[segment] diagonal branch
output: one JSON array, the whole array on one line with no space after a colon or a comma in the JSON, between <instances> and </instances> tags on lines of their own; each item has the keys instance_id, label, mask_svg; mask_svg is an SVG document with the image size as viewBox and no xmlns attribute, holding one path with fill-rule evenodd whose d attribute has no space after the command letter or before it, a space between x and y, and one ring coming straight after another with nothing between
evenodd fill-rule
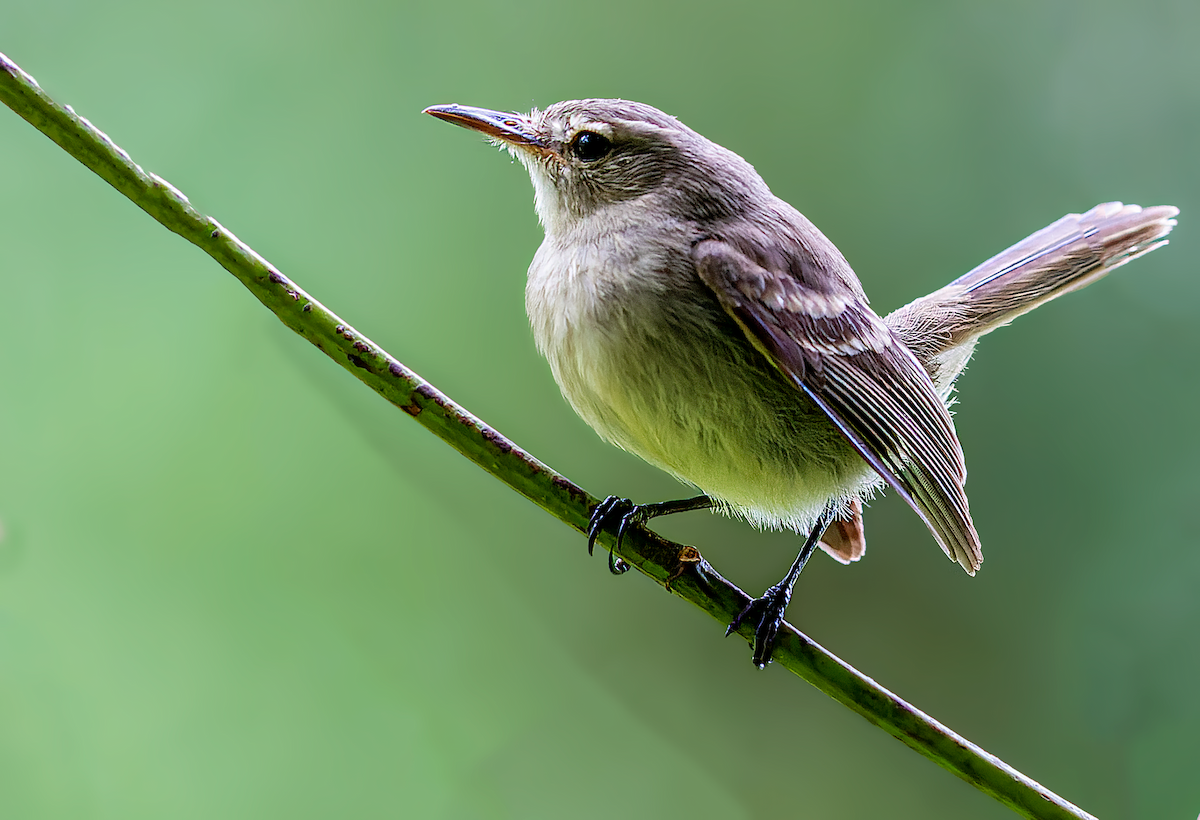
<instances>
[{"instance_id":1,"label":"diagonal branch","mask_svg":"<svg viewBox=\"0 0 1200 820\"><path fill-rule=\"evenodd\" d=\"M215 220L196 211L181 192L161 178L142 169L106 135L69 108L53 101L29 75L0 53L0 100L167 228L196 245L231 273L283 322L359 379L486 471L581 533L597 500L492 429L319 303ZM785 623L773 658L781 665L917 751L1026 817L1041 820L1078 820L1091 817L869 679ZM642 572L726 625L751 599L715 572L694 548L677 545L639 527L626 534L620 554ZM744 627L738 633L752 640L752 628Z\"/></svg>"}]
</instances>

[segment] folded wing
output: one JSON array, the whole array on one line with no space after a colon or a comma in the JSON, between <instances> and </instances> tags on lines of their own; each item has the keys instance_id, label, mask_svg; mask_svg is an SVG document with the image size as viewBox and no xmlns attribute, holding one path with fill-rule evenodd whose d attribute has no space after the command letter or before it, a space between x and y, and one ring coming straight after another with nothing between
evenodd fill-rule
<instances>
[{"instance_id":1,"label":"folded wing","mask_svg":"<svg viewBox=\"0 0 1200 820\"><path fill-rule=\"evenodd\" d=\"M732 245L719 239L708 239L696 244L692 255L700 276L758 349L829 417L865 460L893 487L925 522L947 555L973 575L983 561L978 536L971 520L964 485L966 473L963 455L950 416L924 369L891 329L870 309L861 295L837 283L836 277L799 277L792 272L819 263L807 257L799 243L779 270L765 268ZM831 279L827 289L818 290L803 283Z\"/></svg>"}]
</instances>

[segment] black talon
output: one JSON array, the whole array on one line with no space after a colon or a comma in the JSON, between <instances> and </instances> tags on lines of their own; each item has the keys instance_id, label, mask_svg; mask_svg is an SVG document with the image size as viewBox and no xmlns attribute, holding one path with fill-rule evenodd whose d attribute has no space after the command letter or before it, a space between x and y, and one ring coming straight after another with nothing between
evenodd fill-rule
<instances>
[{"instance_id":1,"label":"black talon","mask_svg":"<svg viewBox=\"0 0 1200 820\"><path fill-rule=\"evenodd\" d=\"M587 544L589 556L593 554L596 540L609 516L614 505L622 501L629 503L628 499L622 499L611 495L604 500L597 504L591 515L588 527L588 540Z\"/></svg>"},{"instance_id":2,"label":"black talon","mask_svg":"<svg viewBox=\"0 0 1200 820\"><path fill-rule=\"evenodd\" d=\"M593 555L595 542L600 533L613 518L617 517L617 528L614 546L610 547L608 565L610 573L617 575L623 574L630 569L629 564L616 555L614 550L619 548L630 524L635 522L640 508L629 499L611 495L598 504L592 514L588 528L588 554Z\"/></svg>"},{"instance_id":3,"label":"black talon","mask_svg":"<svg viewBox=\"0 0 1200 820\"><path fill-rule=\"evenodd\" d=\"M637 506L633 506L621 519L617 529L615 544L618 549L621 546L626 533L631 524L635 523L642 523L646 520L642 514L642 508Z\"/></svg>"},{"instance_id":4,"label":"black talon","mask_svg":"<svg viewBox=\"0 0 1200 820\"><path fill-rule=\"evenodd\" d=\"M630 565L620 557L615 555L614 551L610 549L608 559L609 557L608 567L611 574L616 575L622 575L630 569Z\"/></svg>"}]
</instances>

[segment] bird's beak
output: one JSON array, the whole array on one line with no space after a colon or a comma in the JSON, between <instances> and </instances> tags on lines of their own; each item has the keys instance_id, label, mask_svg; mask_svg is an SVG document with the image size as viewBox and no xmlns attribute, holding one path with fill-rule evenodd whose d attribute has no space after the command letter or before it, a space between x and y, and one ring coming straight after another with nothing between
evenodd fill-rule
<instances>
[{"instance_id":1,"label":"bird's beak","mask_svg":"<svg viewBox=\"0 0 1200 820\"><path fill-rule=\"evenodd\" d=\"M424 112L440 119L481 133L491 138L516 146L543 152L550 150L546 142L535 133L531 124L527 118L518 114L500 112L486 109L455 104L429 106Z\"/></svg>"}]
</instances>

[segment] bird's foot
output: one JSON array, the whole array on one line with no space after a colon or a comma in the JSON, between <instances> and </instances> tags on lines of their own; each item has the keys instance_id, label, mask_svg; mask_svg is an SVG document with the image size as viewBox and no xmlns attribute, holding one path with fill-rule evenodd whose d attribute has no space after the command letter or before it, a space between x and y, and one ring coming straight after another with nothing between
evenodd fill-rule
<instances>
[{"instance_id":1,"label":"bird's foot","mask_svg":"<svg viewBox=\"0 0 1200 820\"><path fill-rule=\"evenodd\" d=\"M738 630L743 623L755 626L752 661L761 670L770 662L776 638L791 596L791 586L781 582L767 590L764 595L754 600L741 611L729 625L726 632L727 636Z\"/></svg>"},{"instance_id":2,"label":"bird's foot","mask_svg":"<svg viewBox=\"0 0 1200 820\"><path fill-rule=\"evenodd\" d=\"M597 537L604 528L616 524L614 549L619 549L629 526L645 524L653 518L682 512L713 508L714 502L708 496L702 495L684 499L635 506L630 499L610 495L593 509L588 528L588 553L592 554ZM610 549L609 556L609 569L614 574L623 574L631 567Z\"/></svg>"},{"instance_id":3,"label":"bird's foot","mask_svg":"<svg viewBox=\"0 0 1200 820\"><path fill-rule=\"evenodd\" d=\"M626 532L631 525L645 523L649 518L643 511L643 507L633 504L630 499L611 495L595 507L590 519L588 529L588 554L593 554L595 542L603 529L615 525L616 529L616 537L614 547L609 550L609 571L615 575L621 575L630 568L628 564L614 553L614 549L619 549Z\"/></svg>"}]
</instances>

